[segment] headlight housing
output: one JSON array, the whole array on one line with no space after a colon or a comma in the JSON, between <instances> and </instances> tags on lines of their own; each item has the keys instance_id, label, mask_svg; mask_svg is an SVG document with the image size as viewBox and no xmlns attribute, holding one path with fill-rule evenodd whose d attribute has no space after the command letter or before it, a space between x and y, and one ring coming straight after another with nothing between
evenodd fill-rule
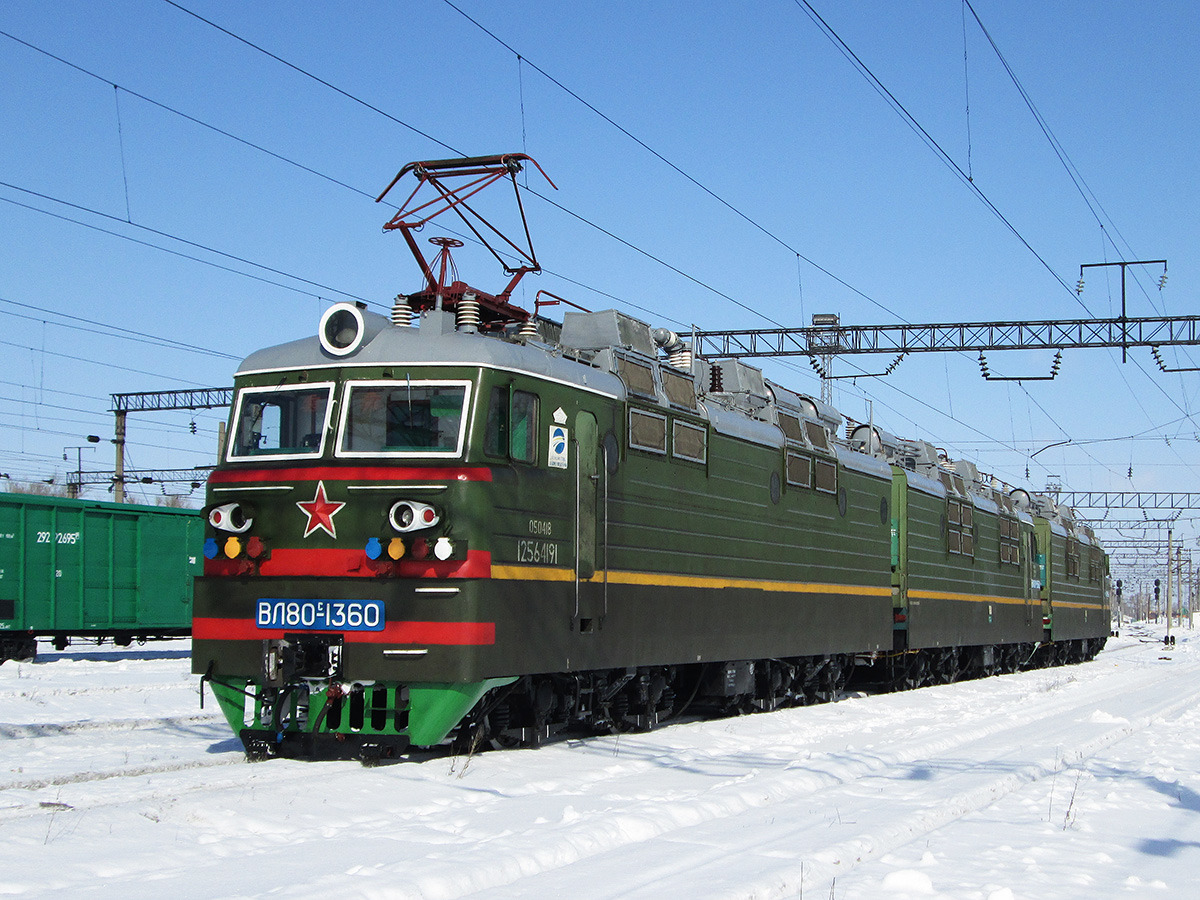
<instances>
[{"instance_id":1,"label":"headlight housing","mask_svg":"<svg viewBox=\"0 0 1200 900\"><path fill-rule=\"evenodd\" d=\"M389 521L393 529L399 533L407 533L432 527L440 522L441 516L435 508L427 504L410 500L399 500L392 505L389 512Z\"/></svg>"},{"instance_id":2,"label":"headlight housing","mask_svg":"<svg viewBox=\"0 0 1200 900\"><path fill-rule=\"evenodd\" d=\"M214 528L221 531L237 534L246 532L253 524L252 511L235 502L220 505L212 508L208 514L209 524Z\"/></svg>"}]
</instances>

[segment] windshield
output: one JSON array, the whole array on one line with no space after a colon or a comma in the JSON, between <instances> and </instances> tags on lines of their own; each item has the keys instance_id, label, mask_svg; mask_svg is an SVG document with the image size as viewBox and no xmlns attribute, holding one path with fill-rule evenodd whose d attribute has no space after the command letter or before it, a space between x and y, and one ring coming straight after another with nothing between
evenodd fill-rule
<instances>
[{"instance_id":1,"label":"windshield","mask_svg":"<svg viewBox=\"0 0 1200 900\"><path fill-rule=\"evenodd\" d=\"M404 382L359 382L348 385L337 455L364 456L461 456L466 422L465 410L469 393L469 382L434 382L409 380Z\"/></svg>"},{"instance_id":2,"label":"windshield","mask_svg":"<svg viewBox=\"0 0 1200 900\"><path fill-rule=\"evenodd\" d=\"M271 388L247 388L240 391L228 456L230 460L269 456L317 456L321 454L332 391L332 384L299 387Z\"/></svg>"}]
</instances>

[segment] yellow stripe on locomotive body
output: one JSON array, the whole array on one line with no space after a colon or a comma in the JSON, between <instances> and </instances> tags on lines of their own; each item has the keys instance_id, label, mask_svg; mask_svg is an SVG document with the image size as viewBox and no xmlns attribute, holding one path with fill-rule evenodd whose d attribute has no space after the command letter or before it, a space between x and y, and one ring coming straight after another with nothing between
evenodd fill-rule
<instances>
[{"instance_id":1,"label":"yellow stripe on locomotive body","mask_svg":"<svg viewBox=\"0 0 1200 900\"><path fill-rule=\"evenodd\" d=\"M784 593L817 594L832 596L860 596L891 597L891 587L866 585L770 581L681 575L659 572L598 571L582 581L589 584L606 583L613 584L717 590L732 588ZM572 582L576 580L575 572L569 569L520 566L493 565L490 576L496 579L518 581L549 581Z\"/></svg>"},{"instance_id":2,"label":"yellow stripe on locomotive body","mask_svg":"<svg viewBox=\"0 0 1200 900\"><path fill-rule=\"evenodd\" d=\"M969 594L957 592L949 592L910 590L908 594L910 600L916 599L945 600L972 603L990 603L1012 605L1027 605L1030 601L1026 598L1006 596Z\"/></svg>"}]
</instances>

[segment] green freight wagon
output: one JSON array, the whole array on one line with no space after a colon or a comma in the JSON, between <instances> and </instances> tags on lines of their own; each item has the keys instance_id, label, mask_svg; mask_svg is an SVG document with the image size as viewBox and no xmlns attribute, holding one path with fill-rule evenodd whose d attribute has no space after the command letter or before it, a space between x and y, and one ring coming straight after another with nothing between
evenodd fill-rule
<instances>
[{"instance_id":1,"label":"green freight wagon","mask_svg":"<svg viewBox=\"0 0 1200 900\"><path fill-rule=\"evenodd\" d=\"M124 646L133 641L190 635L192 580L202 569L203 520L198 511L7 493L0 495L0 660L34 658L38 638L50 640L61 650L74 639L111 640Z\"/></svg>"}]
</instances>

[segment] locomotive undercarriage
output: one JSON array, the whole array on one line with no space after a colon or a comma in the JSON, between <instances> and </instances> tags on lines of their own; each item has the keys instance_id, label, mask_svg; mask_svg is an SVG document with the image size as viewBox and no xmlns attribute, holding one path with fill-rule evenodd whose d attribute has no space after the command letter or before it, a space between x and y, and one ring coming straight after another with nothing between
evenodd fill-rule
<instances>
[{"instance_id":1,"label":"locomotive undercarriage","mask_svg":"<svg viewBox=\"0 0 1200 900\"><path fill-rule=\"evenodd\" d=\"M741 714L832 701L845 689L854 664L850 655L827 656L619 669L590 672L526 676L493 691L463 720L453 738L456 751L473 752L478 749L537 746L552 735L566 731L599 734L645 731L684 714L706 717Z\"/></svg>"},{"instance_id":2,"label":"locomotive undercarriage","mask_svg":"<svg viewBox=\"0 0 1200 900\"><path fill-rule=\"evenodd\" d=\"M487 749L535 747L555 735L570 732L595 735L646 731L685 714L705 719L834 701L853 680L867 690L901 690L1090 660L1104 647L1104 637L1053 642L925 649L878 655L834 655L614 669L583 672L531 675L479 685L479 697L448 737L453 752L468 754ZM224 706L247 710L239 732L248 757L358 758L368 765L403 756L419 729L416 710L429 708L413 701L424 690L461 700L451 686L343 683L321 678L288 678L275 685L239 685L210 677L209 681Z\"/></svg>"},{"instance_id":3,"label":"locomotive undercarriage","mask_svg":"<svg viewBox=\"0 0 1200 900\"><path fill-rule=\"evenodd\" d=\"M861 680L874 686L895 690L903 690L1031 669L1079 663L1093 659L1104 646L1106 638L1087 638L1083 639L965 647L925 648L859 659Z\"/></svg>"}]
</instances>

